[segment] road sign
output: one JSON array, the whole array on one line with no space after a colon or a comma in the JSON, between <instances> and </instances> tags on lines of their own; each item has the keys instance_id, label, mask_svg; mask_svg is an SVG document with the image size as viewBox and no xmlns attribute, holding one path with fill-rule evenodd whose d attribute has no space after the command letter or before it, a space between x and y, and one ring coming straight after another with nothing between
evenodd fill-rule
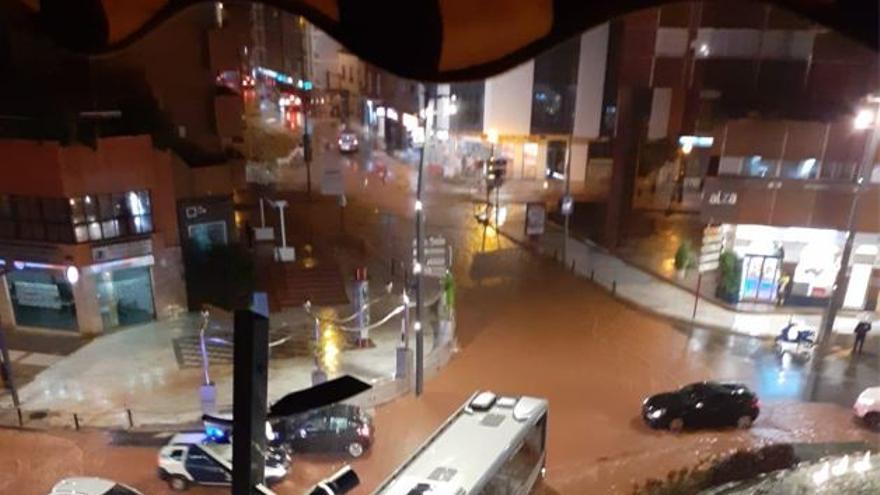
<instances>
[{"instance_id":1,"label":"road sign","mask_svg":"<svg viewBox=\"0 0 880 495\"><path fill-rule=\"evenodd\" d=\"M546 208L543 202L528 202L526 208L526 215L525 232L526 236L541 235L545 232Z\"/></svg>"},{"instance_id":2,"label":"road sign","mask_svg":"<svg viewBox=\"0 0 880 495\"><path fill-rule=\"evenodd\" d=\"M573 199L571 195L566 195L562 197L561 206L561 211L562 215L567 216L571 215L573 211Z\"/></svg>"},{"instance_id":3,"label":"road sign","mask_svg":"<svg viewBox=\"0 0 880 495\"><path fill-rule=\"evenodd\" d=\"M702 273L718 269L720 256L724 246L723 229L719 226L714 226L710 225L704 229L698 265L699 272Z\"/></svg>"},{"instance_id":4,"label":"road sign","mask_svg":"<svg viewBox=\"0 0 880 495\"><path fill-rule=\"evenodd\" d=\"M342 165L338 160L331 160L324 164L321 180L321 193L325 195L340 196L344 194L344 183Z\"/></svg>"},{"instance_id":5,"label":"road sign","mask_svg":"<svg viewBox=\"0 0 880 495\"><path fill-rule=\"evenodd\" d=\"M422 269L423 274L430 277L440 277L444 276L451 265L452 255L451 246L448 246L446 239L440 236L431 236L426 239L423 248L424 261ZM415 238L413 241L413 259L417 259L417 246Z\"/></svg>"}]
</instances>

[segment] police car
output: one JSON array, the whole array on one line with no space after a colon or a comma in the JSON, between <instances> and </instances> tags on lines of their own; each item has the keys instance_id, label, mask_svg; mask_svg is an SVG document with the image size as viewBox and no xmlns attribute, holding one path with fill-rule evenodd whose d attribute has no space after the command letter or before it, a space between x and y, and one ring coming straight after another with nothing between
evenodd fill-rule
<instances>
[{"instance_id":1,"label":"police car","mask_svg":"<svg viewBox=\"0 0 880 495\"><path fill-rule=\"evenodd\" d=\"M210 485L230 485L232 481L232 442L223 442L202 431L175 434L159 452L158 461L158 473L160 478L166 481L174 491L185 491L191 484ZM268 448L265 469L265 483L271 485L280 481L286 476L291 460L290 455L282 449Z\"/></svg>"},{"instance_id":2,"label":"police car","mask_svg":"<svg viewBox=\"0 0 880 495\"><path fill-rule=\"evenodd\" d=\"M110 480L93 477L76 477L64 479L55 484L49 495L142 495L142 493L130 487Z\"/></svg>"}]
</instances>

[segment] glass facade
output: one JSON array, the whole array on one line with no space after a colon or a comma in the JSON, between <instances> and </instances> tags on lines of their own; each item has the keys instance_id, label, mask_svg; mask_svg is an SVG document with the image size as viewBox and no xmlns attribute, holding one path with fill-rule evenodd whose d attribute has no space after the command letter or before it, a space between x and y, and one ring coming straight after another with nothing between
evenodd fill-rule
<instances>
[{"instance_id":1,"label":"glass facade","mask_svg":"<svg viewBox=\"0 0 880 495\"><path fill-rule=\"evenodd\" d=\"M145 234L153 231L151 202L149 191L131 191L123 193L86 195L70 198L44 198L14 195L0 195L0 239L28 240L61 243L78 243Z\"/></svg>"},{"instance_id":2,"label":"glass facade","mask_svg":"<svg viewBox=\"0 0 880 495\"><path fill-rule=\"evenodd\" d=\"M26 268L9 271L6 278L17 326L46 328L62 330L77 331L76 307L74 301L73 288L66 278L62 270Z\"/></svg>"},{"instance_id":3,"label":"glass facade","mask_svg":"<svg viewBox=\"0 0 880 495\"><path fill-rule=\"evenodd\" d=\"M531 134L567 134L572 131L577 87L577 71L580 46L580 38L576 37L536 57L534 71L534 84L532 98Z\"/></svg>"},{"instance_id":4,"label":"glass facade","mask_svg":"<svg viewBox=\"0 0 880 495\"><path fill-rule=\"evenodd\" d=\"M151 276L149 267L133 267L104 272L94 275L96 284L98 301L104 330L152 321L155 317Z\"/></svg>"}]
</instances>

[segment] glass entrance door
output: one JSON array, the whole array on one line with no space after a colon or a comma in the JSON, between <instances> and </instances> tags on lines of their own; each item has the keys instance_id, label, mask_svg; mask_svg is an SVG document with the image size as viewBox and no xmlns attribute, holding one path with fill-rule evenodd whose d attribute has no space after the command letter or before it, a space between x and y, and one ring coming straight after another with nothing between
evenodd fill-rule
<instances>
[{"instance_id":1,"label":"glass entrance door","mask_svg":"<svg viewBox=\"0 0 880 495\"><path fill-rule=\"evenodd\" d=\"M134 267L98 273L96 282L100 309L105 330L152 321L155 317L152 287L149 267Z\"/></svg>"},{"instance_id":2,"label":"glass entrance door","mask_svg":"<svg viewBox=\"0 0 880 495\"><path fill-rule=\"evenodd\" d=\"M745 255L743 265L743 278L740 293L740 300L749 301L775 303L777 294L779 271L781 265L779 256Z\"/></svg>"}]
</instances>

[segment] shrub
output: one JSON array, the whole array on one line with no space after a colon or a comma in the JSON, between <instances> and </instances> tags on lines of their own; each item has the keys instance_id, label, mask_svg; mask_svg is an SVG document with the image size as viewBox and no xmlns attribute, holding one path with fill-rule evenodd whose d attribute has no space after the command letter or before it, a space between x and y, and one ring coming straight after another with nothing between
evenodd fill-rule
<instances>
[{"instance_id":1,"label":"shrub","mask_svg":"<svg viewBox=\"0 0 880 495\"><path fill-rule=\"evenodd\" d=\"M674 258L674 265L677 270L681 270L694 267L696 263L695 255L692 247L689 241L682 241L679 245Z\"/></svg>"},{"instance_id":2,"label":"shrub","mask_svg":"<svg viewBox=\"0 0 880 495\"><path fill-rule=\"evenodd\" d=\"M730 303L735 303L738 301L740 284L742 273L742 260L737 257L733 251L727 250L722 252L719 258L719 272L718 285L716 289L716 296L721 299Z\"/></svg>"}]
</instances>

